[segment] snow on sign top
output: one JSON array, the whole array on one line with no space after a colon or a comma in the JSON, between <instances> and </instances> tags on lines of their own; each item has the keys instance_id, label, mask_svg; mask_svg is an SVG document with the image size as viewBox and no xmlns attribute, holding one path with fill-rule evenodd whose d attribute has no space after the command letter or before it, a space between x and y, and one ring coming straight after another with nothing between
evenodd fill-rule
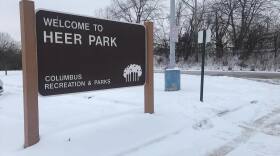
<instances>
[{"instance_id":1,"label":"snow on sign top","mask_svg":"<svg viewBox=\"0 0 280 156\"><path fill-rule=\"evenodd\" d=\"M208 29L206 31L206 43L211 41L211 31L212 30ZM198 34L198 43L203 43L203 31L199 31Z\"/></svg>"},{"instance_id":2,"label":"snow on sign top","mask_svg":"<svg viewBox=\"0 0 280 156\"><path fill-rule=\"evenodd\" d=\"M39 93L43 95L52 95L85 91L142 85L145 83L146 55L145 27L142 25L125 23L100 19L43 10L39 10L36 14L37 47L38 63Z\"/></svg>"}]
</instances>

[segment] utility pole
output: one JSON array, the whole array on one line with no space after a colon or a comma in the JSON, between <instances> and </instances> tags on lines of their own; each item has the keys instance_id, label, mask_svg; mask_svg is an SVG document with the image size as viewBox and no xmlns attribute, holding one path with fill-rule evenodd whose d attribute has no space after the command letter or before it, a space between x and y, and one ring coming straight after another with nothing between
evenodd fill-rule
<instances>
[{"instance_id":1,"label":"utility pole","mask_svg":"<svg viewBox=\"0 0 280 156\"><path fill-rule=\"evenodd\" d=\"M175 42L177 42L178 38L178 34L177 30L175 12L176 12L175 5L175 0L170 0L170 35L170 48L169 63L168 67L165 71L165 91L176 91L180 90L180 70L175 68L176 64L175 55L175 51L176 47Z\"/></svg>"},{"instance_id":2,"label":"utility pole","mask_svg":"<svg viewBox=\"0 0 280 156\"><path fill-rule=\"evenodd\" d=\"M173 31L176 29L175 9L175 0L170 0L170 53L169 57L170 61L169 64L169 68L174 68L175 66L175 40L176 36L175 36L177 33Z\"/></svg>"}]
</instances>

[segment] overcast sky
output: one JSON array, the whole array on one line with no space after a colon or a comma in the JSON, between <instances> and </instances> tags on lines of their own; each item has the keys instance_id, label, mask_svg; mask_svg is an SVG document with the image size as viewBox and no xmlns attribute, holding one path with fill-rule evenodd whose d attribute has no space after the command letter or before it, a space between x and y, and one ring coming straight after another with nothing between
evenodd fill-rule
<instances>
[{"instance_id":1,"label":"overcast sky","mask_svg":"<svg viewBox=\"0 0 280 156\"><path fill-rule=\"evenodd\" d=\"M46 9L61 11L78 14L90 16L94 16L96 10L103 8L109 5L111 0L35 0L35 8ZM0 0L0 32L6 32L10 34L14 39L20 41L20 28L19 7L19 0Z\"/></svg>"}]
</instances>

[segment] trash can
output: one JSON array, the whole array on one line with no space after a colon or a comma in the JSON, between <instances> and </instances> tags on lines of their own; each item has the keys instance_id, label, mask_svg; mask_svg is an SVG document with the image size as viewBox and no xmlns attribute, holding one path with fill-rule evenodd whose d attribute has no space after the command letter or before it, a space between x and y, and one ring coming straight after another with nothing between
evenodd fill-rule
<instances>
[{"instance_id":1,"label":"trash can","mask_svg":"<svg viewBox=\"0 0 280 156\"><path fill-rule=\"evenodd\" d=\"M167 69L169 68L165 69L165 91L176 91L180 90L180 70L175 68L171 69Z\"/></svg>"}]
</instances>

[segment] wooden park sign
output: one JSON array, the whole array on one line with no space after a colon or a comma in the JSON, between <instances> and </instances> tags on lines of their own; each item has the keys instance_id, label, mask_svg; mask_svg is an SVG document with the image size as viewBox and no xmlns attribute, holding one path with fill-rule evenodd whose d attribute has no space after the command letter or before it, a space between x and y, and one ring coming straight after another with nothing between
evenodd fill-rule
<instances>
[{"instance_id":1,"label":"wooden park sign","mask_svg":"<svg viewBox=\"0 0 280 156\"><path fill-rule=\"evenodd\" d=\"M145 25L125 23L88 17L44 10L38 10L35 15L34 1L20 0L21 29L23 79L24 105L24 115L25 147L29 147L39 141L38 93L42 95L52 95L104 89L144 85L144 113L154 113L153 67L153 22L145 22Z\"/></svg>"},{"instance_id":2,"label":"wooden park sign","mask_svg":"<svg viewBox=\"0 0 280 156\"><path fill-rule=\"evenodd\" d=\"M146 49L145 28L143 25L124 23L106 20L55 12L40 10L36 12L37 51L38 59L38 71L39 91L41 95L48 95L69 93L101 89L115 88L142 85L145 83L146 64Z\"/></svg>"}]
</instances>

